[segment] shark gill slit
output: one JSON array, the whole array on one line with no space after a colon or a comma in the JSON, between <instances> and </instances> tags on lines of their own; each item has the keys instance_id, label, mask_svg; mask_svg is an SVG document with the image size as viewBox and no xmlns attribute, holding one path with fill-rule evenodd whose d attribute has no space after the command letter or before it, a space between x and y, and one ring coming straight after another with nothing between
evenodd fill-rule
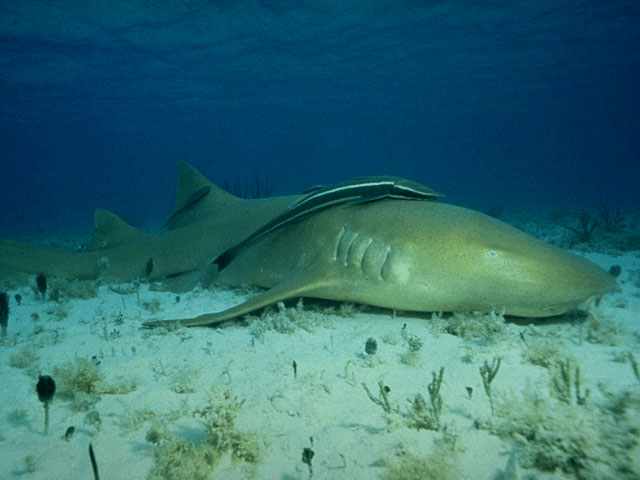
<instances>
[{"instance_id":1,"label":"shark gill slit","mask_svg":"<svg viewBox=\"0 0 640 480\"><path fill-rule=\"evenodd\" d=\"M346 257L346 265L355 265L359 263L357 257L358 256L357 252L359 243L358 240L360 236L360 233L354 233L354 235L351 239L347 250Z\"/></svg>"},{"instance_id":2,"label":"shark gill slit","mask_svg":"<svg viewBox=\"0 0 640 480\"><path fill-rule=\"evenodd\" d=\"M386 249L379 275L382 280L385 281L388 279L392 271L392 250L390 246L386 246Z\"/></svg>"},{"instance_id":3,"label":"shark gill slit","mask_svg":"<svg viewBox=\"0 0 640 480\"><path fill-rule=\"evenodd\" d=\"M346 230L347 229L343 226L338 233L334 250L333 260L336 261L338 260L339 251L342 238Z\"/></svg>"},{"instance_id":4,"label":"shark gill slit","mask_svg":"<svg viewBox=\"0 0 640 480\"><path fill-rule=\"evenodd\" d=\"M354 267L364 276L376 281L385 281L389 279L393 269L393 252L390 246L376 241L370 237L366 237L359 233L354 232L346 227L342 227L338 233L334 253L333 260L340 263L343 267Z\"/></svg>"},{"instance_id":5,"label":"shark gill slit","mask_svg":"<svg viewBox=\"0 0 640 480\"><path fill-rule=\"evenodd\" d=\"M349 254L349 250L353 242L358 235L349 229L344 228L341 229L337 247L336 256L336 261L338 261L344 266L348 266Z\"/></svg>"},{"instance_id":6,"label":"shark gill slit","mask_svg":"<svg viewBox=\"0 0 640 480\"><path fill-rule=\"evenodd\" d=\"M391 272L390 256L391 247L369 238L366 244L366 248L362 252L360 260L360 270L363 275L374 281L384 281L388 279Z\"/></svg>"},{"instance_id":7,"label":"shark gill slit","mask_svg":"<svg viewBox=\"0 0 640 480\"><path fill-rule=\"evenodd\" d=\"M365 238L364 241L360 243L360 248L357 253L358 257L358 264L360 271L363 275L366 275L367 270L367 262L366 264L367 253L373 243L373 238Z\"/></svg>"},{"instance_id":8,"label":"shark gill slit","mask_svg":"<svg viewBox=\"0 0 640 480\"><path fill-rule=\"evenodd\" d=\"M369 247L373 243L373 239L366 237L360 233L358 233L351 243L348 254L348 265L358 270L361 274L365 274L365 266L364 261L366 253Z\"/></svg>"}]
</instances>

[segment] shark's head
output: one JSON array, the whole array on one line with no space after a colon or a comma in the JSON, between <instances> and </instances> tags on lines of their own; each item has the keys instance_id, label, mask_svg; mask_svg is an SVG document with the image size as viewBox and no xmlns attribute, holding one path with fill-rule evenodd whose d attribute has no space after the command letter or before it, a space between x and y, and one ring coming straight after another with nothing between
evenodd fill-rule
<instances>
[{"instance_id":1,"label":"shark's head","mask_svg":"<svg viewBox=\"0 0 640 480\"><path fill-rule=\"evenodd\" d=\"M437 294L458 311L495 311L517 316L540 317L559 315L575 308L585 308L617 287L614 277L593 262L549 244L495 219L473 211L442 205L444 208L457 210L456 215L450 215L451 222L441 222L438 240L441 244L436 267L441 273ZM415 278L425 278L434 269L433 260L425 259L425 265Z\"/></svg>"},{"instance_id":2,"label":"shark's head","mask_svg":"<svg viewBox=\"0 0 640 480\"><path fill-rule=\"evenodd\" d=\"M594 263L557 247L543 242L530 235L488 217L477 215L474 227L466 231L471 234L466 242L465 254L474 259L475 277L482 286L470 289L470 294L485 311L488 307L513 315L530 317L551 316L564 313L576 307L585 308L616 287L614 277Z\"/></svg>"}]
</instances>

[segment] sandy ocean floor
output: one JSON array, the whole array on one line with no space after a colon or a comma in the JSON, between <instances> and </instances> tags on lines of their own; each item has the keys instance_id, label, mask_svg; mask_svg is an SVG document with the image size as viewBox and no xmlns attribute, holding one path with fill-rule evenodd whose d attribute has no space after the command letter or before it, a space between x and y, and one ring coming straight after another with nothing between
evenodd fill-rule
<instances>
[{"instance_id":1,"label":"sandy ocean floor","mask_svg":"<svg viewBox=\"0 0 640 480\"><path fill-rule=\"evenodd\" d=\"M278 479L464 478L469 479L564 478L640 478L640 380L635 362L640 361L640 258L591 254L586 256L608 269L613 264L621 265L620 292L609 295L587 315L546 322L507 321L499 315L434 316L410 315L356 306L307 301L274 307L259 316L218 328L144 329L141 322L153 318L177 318L223 309L244 300L251 292L199 288L180 296L148 286L50 282L46 301L42 301L35 285L10 291L9 332L0 345L0 478L93 478L88 446L92 443L101 479L173 478ZM50 435L44 436L44 408L35 391L38 375L51 375L58 387L50 407Z\"/></svg>"}]
</instances>

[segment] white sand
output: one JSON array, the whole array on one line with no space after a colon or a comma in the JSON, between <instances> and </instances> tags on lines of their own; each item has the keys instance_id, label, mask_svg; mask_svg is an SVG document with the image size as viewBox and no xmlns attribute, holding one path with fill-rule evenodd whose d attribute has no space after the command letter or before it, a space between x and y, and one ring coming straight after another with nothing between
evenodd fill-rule
<instances>
[{"instance_id":1,"label":"white sand","mask_svg":"<svg viewBox=\"0 0 640 480\"><path fill-rule=\"evenodd\" d=\"M493 434L485 427L492 417L478 368L499 355L503 360L492 386L495 402L515 396L521 406L534 392L556 412L568 411L566 430L583 436L573 444L585 448L571 454L588 463L588 472L599 471L604 479L619 462L640 473L637 433L625 434L632 440L602 462L598 442L611 442L606 435L621 439L620 429L640 428L637 399L640 386L625 355L632 351L639 361L640 261L637 257L588 256L606 268L615 263L622 265L621 293L609 295L593 313L605 324L606 338L588 340L589 320L581 326L570 321L539 323L533 328L507 321L503 333L491 339L464 338L434 331L427 317L369 310L352 314L324 313L309 300L300 312L295 305L269 318L284 327L303 322L288 333L267 330L260 336L255 325L232 324L219 328L196 328L173 331L141 329L141 323L146 319L183 317L223 309L245 298L234 292L193 290L176 302L176 295L140 287L140 305L135 293L119 294L102 285L96 298L41 302L31 287L11 291L9 333L0 346L0 478L92 478L87 444L93 443L102 479L145 479L154 465L154 449L160 448L144 438L152 428L197 444L207 443L207 430L192 413L205 407L213 391L229 390L242 401L234 427L236 432L256 431L258 462L235 461L227 451L210 478L309 479L308 467L300 461L304 447L313 448L313 479L372 479L386 476L385 462L406 463L411 456L426 459L435 452L450 451L456 477L472 479L523 478L526 469L501 477L512 454L520 461L539 439L521 439L524 445L515 450L513 441ZM52 375L61 389L60 366L76 365L79 358L95 362L103 380L94 386L94 394L77 395L75 404L85 404L80 412L69 397L59 393L51 405L50 435L43 436L44 409L34 390L39 374ZM569 405L549 395L551 379L558 369L532 365L524 356L538 334L559 347L559 357L572 356L581 367L581 392L591 391L584 405L578 405L573 392ZM445 367L442 395L441 431L418 430L409 426L409 399L420 392L429 406L428 386L439 367ZM603 406L616 392L633 391L622 415L602 416ZM374 395L378 395L378 379L388 386L392 413L388 415L367 396L362 381ZM537 478L576 478L577 474L558 468L554 471L531 470ZM409 335L424 342L412 361L407 361ZM363 353L368 336L377 339L378 351L369 357ZM63 438L67 427L77 429L70 441ZM560 451L572 440L557 438ZM16 292L24 297L20 306L14 302ZM594 431L592 424L596 420L606 426ZM291 362L297 363L297 379ZM28 351L38 358L24 357ZM470 399L466 387L474 389Z\"/></svg>"}]
</instances>

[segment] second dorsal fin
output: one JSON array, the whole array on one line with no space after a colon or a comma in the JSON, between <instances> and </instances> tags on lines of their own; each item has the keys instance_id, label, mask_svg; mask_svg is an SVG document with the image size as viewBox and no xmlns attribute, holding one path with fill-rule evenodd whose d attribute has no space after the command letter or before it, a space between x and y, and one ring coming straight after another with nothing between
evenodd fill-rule
<instances>
[{"instance_id":1,"label":"second dorsal fin","mask_svg":"<svg viewBox=\"0 0 640 480\"><path fill-rule=\"evenodd\" d=\"M88 244L86 248L87 251L102 250L100 249L110 248L143 235L141 231L130 225L115 214L107 210L101 209L97 209L94 215L95 233L92 239Z\"/></svg>"}]
</instances>

